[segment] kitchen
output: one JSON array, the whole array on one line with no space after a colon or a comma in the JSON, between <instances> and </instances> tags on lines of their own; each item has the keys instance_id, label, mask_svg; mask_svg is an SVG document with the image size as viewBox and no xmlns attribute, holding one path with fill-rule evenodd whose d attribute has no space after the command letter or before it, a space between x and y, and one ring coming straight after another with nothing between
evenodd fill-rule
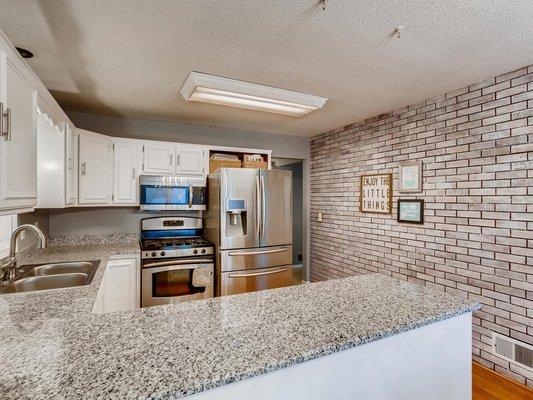
<instances>
[{"instance_id":1,"label":"kitchen","mask_svg":"<svg viewBox=\"0 0 533 400\"><path fill-rule=\"evenodd\" d=\"M492 43L494 51L509 53L493 65L480 53L458 74L418 70L422 86L404 69L396 71L385 55L372 53L392 86L412 85L413 91L384 92L375 76L364 74L365 61L356 61L368 82L333 79L318 55L341 29L322 37L301 66L279 46L280 37L267 32L280 24L300 26L294 37L278 31L292 46L346 15L358 18L352 6L332 1L304 6L282 4L287 14L265 4L258 10L229 3L216 11L189 4L140 5L116 1L116 8L94 2L30 3L26 14L21 4L3 1L0 22L0 250L3 281L0 289L2 381L0 391L4 398L292 398L467 399L489 390L482 378L513 389L514 398L528 398L533 380L531 373L531 223L532 59L522 55L531 43L528 24L514 23L525 39ZM368 28L388 42L378 45L397 55L414 41L415 19L388 16L385 25ZM250 32L249 42L221 25L217 35L205 30L210 22L225 19ZM523 5L499 5L491 16L505 22L509 14L533 16ZM257 43L278 55L275 65L260 64ZM462 17L466 36L472 34L468 21L483 5L473 3ZM135 41L150 57L120 51L122 46L132 49ZM365 13L376 16L385 11L379 5L364 5ZM426 36L424 57L439 53ZM208 62L199 43L221 57ZM171 23L180 12L191 16L181 24ZM243 50L220 53L228 43ZM120 21L125 32L114 30L112 20ZM238 69L230 59L242 52ZM190 40L174 44L177 33ZM169 62L158 60L157 55L170 54ZM357 100L364 94L370 101L365 106Z\"/></svg>"}]
</instances>

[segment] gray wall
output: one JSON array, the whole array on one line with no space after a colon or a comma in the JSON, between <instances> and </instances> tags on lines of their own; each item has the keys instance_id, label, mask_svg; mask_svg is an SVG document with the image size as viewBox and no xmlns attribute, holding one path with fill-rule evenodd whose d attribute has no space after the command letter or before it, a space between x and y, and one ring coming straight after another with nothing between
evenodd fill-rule
<instances>
[{"instance_id":1,"label":"gray wall","mask_svg":"<svg viewBox=\"0 0 533 400\"><path fill-rule=\"evenodd\" d=\"M292 233L293 241L293 263L296 264L303 262L298 260L298 256L300 253L303 257L303 235L304 231L303 229L304 225L303 212L303 162L297 162L291 164L275 167L278 169L288 170L292 172L293 183L292 184L292 198L293 202L292 225L293 235Z\"/></svg>"}]
</instances>

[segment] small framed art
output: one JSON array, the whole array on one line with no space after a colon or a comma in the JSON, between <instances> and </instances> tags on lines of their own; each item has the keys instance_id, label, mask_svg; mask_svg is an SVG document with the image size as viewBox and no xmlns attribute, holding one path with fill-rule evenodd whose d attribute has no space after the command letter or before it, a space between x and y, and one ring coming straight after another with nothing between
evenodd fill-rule
<instances>
[{"instance_id":1,"label":"small framed art","mask_svg":"<svg viewBox=\"0 0 533 400\"><path fill-rule=\"evenodd\" d=\"M397 221L400 222L418 224L424 224L424 200L408 199L398 199L397 204Z\"/></svg>"},{"instance_id":2,"label":"small framed art","mask_svg":"<svg viewBox=\"0 0 533 400\"><path fill-rule=\"evenodd\" d=\"M392 174L388 173L383 174L361 175L360 198L360 211L370 213L392 213Z\"/></svg>"},{"instance_id":3,"label":"small framed art","mask_svg":"<svg viewBox=\"0 0 533 400\"><path fill-rule=\"evenodd\" d=\"M404 193L408 193L410 192L414 193L422 191L422 161L410 161L408 162L401 162L399 165L399 191Z\"/></svg>"}]
</instances>

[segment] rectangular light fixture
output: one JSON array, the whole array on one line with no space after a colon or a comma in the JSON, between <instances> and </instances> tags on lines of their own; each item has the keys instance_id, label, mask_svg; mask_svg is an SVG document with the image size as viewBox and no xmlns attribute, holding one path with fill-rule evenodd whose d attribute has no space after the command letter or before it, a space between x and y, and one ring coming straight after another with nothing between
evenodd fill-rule
<instances>
[{"instance_id":1,"label":"rectangular light fixture","mask_svg":"<svg viewBox=\"0 0 533 400\"><path fill-rule=\"evenodd\" d=\"M268 86L215 76L197 72L191 72L181 89L180 93L185 100L190 101L202 102L261 111L291 116L300 117L323 106L326 102L327 98L302 93Z\"/></svg>"}]
</instances>

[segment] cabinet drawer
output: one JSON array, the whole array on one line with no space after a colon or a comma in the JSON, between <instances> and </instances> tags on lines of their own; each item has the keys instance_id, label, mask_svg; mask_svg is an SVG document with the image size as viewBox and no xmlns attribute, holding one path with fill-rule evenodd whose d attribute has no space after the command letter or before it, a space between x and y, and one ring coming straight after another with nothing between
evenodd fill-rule
<instances>
[{"instance_id":1,"label":"cabinet drawer","mask_svg":"<svg viewBox=\"0 0 533 400\"><path fill-rule=\"evenodd\" d=\"M292 265L286 265L277 267L255 269L251 270L227 272L221 273L221 284L219 290L219 295L227 295L251 292L260 290L277 288L292 285Z\"/></svg>"},{"instance_id":2,"label":"cabinet drawer","mask_svg":"<svg viewBox=\"0 0 533 400\"><path fill-rule=\"evenodd\" d=\"M287 245L285 246L277 246L260 248L228 250L221 251L221 272L244 270L266 267L271 267L283 265L292 264L292 245Z\"/></svg>"}]
</instances>

